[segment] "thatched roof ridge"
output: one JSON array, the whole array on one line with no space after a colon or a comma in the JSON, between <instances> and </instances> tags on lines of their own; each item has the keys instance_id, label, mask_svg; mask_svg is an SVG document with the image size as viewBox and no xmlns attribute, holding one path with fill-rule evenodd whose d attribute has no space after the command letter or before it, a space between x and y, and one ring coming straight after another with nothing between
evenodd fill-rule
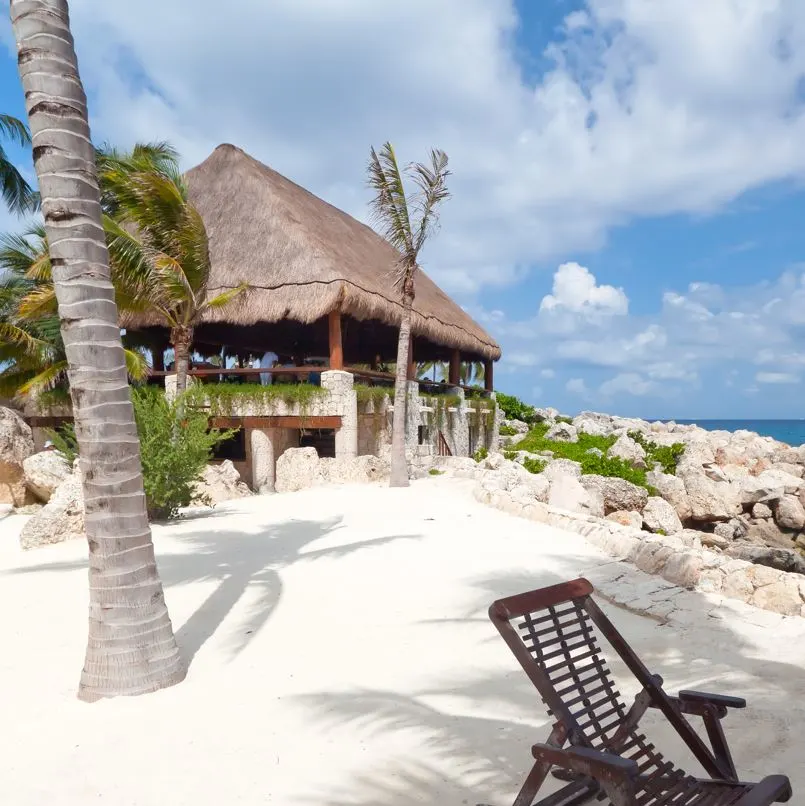
<instances>
[{"instance_id":1,"label":"thatched roof ridge","mask_svg":"<svg viewBox=\"0 0 805 806\"><path fill-rule=\"evenodd\" d=\"M189 193L208 229L212 264L210 295L245 282L253 289L226 309L209 312L204 321L245 325L289 319L312 323L339 306L344 313L359 319L376 319L391 325L399 324L402 307L390 275L399 254L373 230L233 146L225 143L186 175ZM423 271L417 277L413 332L433 342L486 358L499 359L500 347L475 321L431 281Z\"/></svg>"}]
</instances>

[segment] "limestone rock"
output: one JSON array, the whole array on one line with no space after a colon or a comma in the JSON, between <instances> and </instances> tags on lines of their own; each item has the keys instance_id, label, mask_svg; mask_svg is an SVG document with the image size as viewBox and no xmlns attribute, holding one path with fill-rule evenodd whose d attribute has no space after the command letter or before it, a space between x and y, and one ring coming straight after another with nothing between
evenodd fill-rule
<instances>
[{"instance_id":1,"label":"limestone rock","mask_svg":"<svg viewBox=\"0 0 805 806\"><path fill-rule=\"evenodd\" d=\"M556 459L551 461L545 469L542 474L551 481L561 475L569 475L577 479L581 478L582 473L581 464L572 460L566 459Z\"/></svg>"},{"instance_id":2,"label":"limestone rock","mask_svg":"<svg viewBox=\"0 0 805 806\"><path fill-rule=\"evenodd\" d=\"M23 466L26 486L38 500L47 503L57 487L71 472L71 468L65 459L56 451L51 450L32 454L23 461Z\"/></svg>"},{"instance_id":3,"label":"limestone rock","mask_svg":"<svg viewBox=\"0 0 805 806\"><path fill-rule=\"evenodd\" d=\"M700 533L702 545L711 548L725 549L731 544L732 539L724 536L716 531L712 534L708 533ZM726 526L726 524L717 524L717 528L720 526Z\"/></svg>"},{"instance_id":4,"label":"limestone rock","mask_svg":"<svg viewBox=\"0 0 805 806\"><path fill-rule=\"evenodd\" d=\"M638 530L642 528L643 521L643 517L640 512L628 510L618 510L606 515L606 519L626 527L630 527Z\"/></svg>"},{"instance_id":5,"label":"limestone rock","mask_svg":"<svg viewBox=\"0 0 805 806\"><path fill-rule=\"evenodd\" d=\"M554 421L559 414L559 411L552 407L546 407L544 408L534 408L533 413L534 420L537 422Z\"/></svg>"},{"instance_id":6,"label":"limestone rock","mask_svg":"<svg viewBox=\"0 0 805 806\"><path fill-rule=\"evenodd\" d=\"M805 470L804 465L785 462L775 462L772 467L773 470L779 470L801 479Z\"/></svg>"},{"instance_id":7,"label":"limestone rock","mask_svg":"<svg viewBox=\"0 0 805 806\"><path fill-rule=\"evenodd\" d=\"M725 553L732 557L779 570L801 574L805 574L805 560L795 551L787 549L759 546L746 543L736 543L727 548Z\"/></svg>"},{"instance_id":8,"label":"limestone rock","mask_svg":"<svg viewBox=\"0 0 805 806\"><path fill-rule=\"evenodd\" d=\"M388 480L390 473L390 462L372 455L362 455L354 457L320 458L319 463L319 478L322 482L339 484L350 483L368 483L378 481Z\"/></svg>"},{"instance_id":9,"label":"limestone rock","mask_svg":"<svg viewBox=\"0 0 805 806\"><path fill-rule=\"evenodd\" d=\"M756 519L767 519L771 518L773 514L771 509L766 503L757 503L752 506L752 516Z\"/></svg>"},{"instance_id":10,"label":"limestone rock","mask_svg":"<svg viewBox=\"0 0 805 806\"><path fill-rule=\"evenodd\" d=\"M291 448L285 451L278 459L276 465L275 488L277 492L291 492L309 488L313 485L319 470L319 459L316 449L311 447Z\"/></svg>"},{"instance_id":11,"label":"limestone rock","mask_svg":"<svg viewBox=\"0 0 805 806\"><path fill-rule=\"evenodd\" d=\"M1 520L12 513L14 509L13 505L9 503L0 504L0 520Z\"/></svg>"},{"instance_id":12,"label":"limestone rock","mask_svg":"<svg viewBox=\"0 0 805 806\"><path fill-rule=\"evenodd\" d=\"M519 420L507 420L505 419L501 421L501 427L505 427L515 431L518 434L524 434L528 432L530 428L528 424Z\"/></svg>"},{"instance_id":13,"label":"limestone rock","mask_svg":"<svg viewBox=\"0 0 805 806\"><path fill-rule=\"evenodd\" d=\"M9 503L15 506L21 506L28 503L24 474L23 463L34 451L34 447L31 429L17 413L5 407L0 407L0 503Z\"/></svg>"},{"instance_id":14,"label":"limestone rock","mask_svg":"<svg viewBox=\"0 0 805 806\"><path fill-rule=\"evenodd\" d=\"M701 473L688 472L683 477L684 484L691 507L691 520L706 522L724 521L740 513L740 505L732 485L713 481Z\"/></svg>"},{"instance_id":15,"label":"limestone rock","mask_svg":"<svg viewBox=\"0 0 805 806\"><path fill-rule=\"evenodd\" d=\"M685 551L672 554L665 563L662 570L662 575L667 581L684 588L693 589L699 581L703 565L701 555L695 552Z\"/></svg>"},{"instance_id":16,"label":"limestone rock","mask_svg":"<svg viewBox=\"0 0 805 806\"><path fill-rule=\"evenodd\" d=\"M780 470L772 469L764 471L756 476L747 476L739 482L739 491L741 503L745 505L751 505L757 503L766 503L778 500L787 494L795 494L803 485L802 479Z\"/></svg>"},{"instance_id":17,"label":"limestone rock","mask_svg":"<svg viewBox=\"0 0 805 806\"><path fill-rule=\"evenodd\" d=\"M802 607L802 603L797 586L791 580L781 579L775 582L758 588L750 600L752 604L765 610L791 616L800 614Z\"/></svg>"},{"instance_id":18,"label":"limestone rock","mask_svg":"<svg viewBox=\"0 0 805 806\"><path fill-rule=\"evenodd\" d=\"M208 464L203 471L201 479L195 484L196 497L206 503L215 504L230 500L246 497L252 494L247 485L242 481L239 473L230 460L225 460L218 464Z\"/></svg>"},{"instance_id":19,"label":"limestone rock","mask_svg":"<svg viewBox=\"0 0 805 806\"><path fill-rule=\"evenodd\" d=\"M648 484L654 487L658 492L660 496L671 504L682 521L688 521L691 516L691 504L683 480L676 476L657 471L651 471L646 474Z\"/></svg>"},{"instance_id":20,"label":"limestone rock","mask_svg":"<svg viewBox=\"0 0 805 806\"><path fill-rule=\"evenodd\" d=\"M661 497L650 496L644 508L642 517L643 524L649 531L657 533L661 532L668 535L679 533L684 528L673 506Z\"/></svg>"},{"instance_id":21,"label":"limestone rock","mask_svg":"<svg viewBox=\"0 0 805 806\"><path fill-rule=\"evenodd\" d=\"M573 420L573 425L577 430L578 433L583 433L594 436L608 436L614 432L613 418L609 415L585 411L576 416Z\"/></svg>"},{"instance_id":22,"label":"limestone rock","mask_svg":"<svg viewBox=\"0 0 805 806\"><path fill-rule=\"evenodd\" d=\"M797 496L791 495L785 495L777 501L774 513L776 523L783 529L799 530L805 527L805 509Z\"/></svg>"},{"instance_id":23,"label":"limestone rock","mask_svg":"<svg viewBox=\"0 0 805 806\"><path fill-rule=\"evenodd\" d=\"M545 435L545 439L549 440L573 443L578 442L578 434L577 430L573 425L563 422L557 422L549 429Z\"/></svg>"},{"instance_id":24,"label":"limestone rock","mask_svg":"<svg viewBox=\"0 0 805 806\"><path fill-rule=\"evenodd\" d=\"M20 544L23 549L29 549L44 545L56 543L84 536L84 507L80 473L74 471L56 489L45 506L37 513L32 516L24 526L20 534Z\"/></svg>"},{"instance_id":25,"label":"limestone rock","mask_svg":"<svg viewBox=\"0 0 805 806\"><path fill-rule=\"evenodd\" d=\"M573 512L577 512L603 518L604 512L604 503L600 493L594 490L590 490L582 485L579 480L569 475L558 475L551 483L548 500L548 504L555 507Z\"/></svg>"},{"instance_id":26,"label":"limestone rock","mask_svg":"<svg viewBox=\"0 0 805 806\"><path fill-rule=\"evenodd\" d=\"M592 474L582 476L581 483L586 489L597 492L603 497L605 513L621 510L632 510L642 512L648 499L648 494L647 490L618 477L606 477Z\"/></svg>"},{"instance_id":27,"label":"limestone rock","mask_svg":"<svg viewBox=\"0 0 805 806\"><path fill-rule=\"evenodd\" d=\"M613 445L608 449L608 456L624 460L636 467L646 469L646 453L642 446L636 442L626 434L621 434Z\"/></svg>"}]
</instances>

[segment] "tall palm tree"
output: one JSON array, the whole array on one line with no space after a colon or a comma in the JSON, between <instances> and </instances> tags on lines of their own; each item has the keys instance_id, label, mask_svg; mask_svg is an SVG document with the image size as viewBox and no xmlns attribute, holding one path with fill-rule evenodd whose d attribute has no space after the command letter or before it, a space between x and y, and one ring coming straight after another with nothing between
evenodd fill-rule
<instances>
[{"instance_id":1,"label":"tall palm tree","mask_svg":"<svg viewBox=\"0 0 805 806\"><path fill-rule=\"evenodd\" d=\"M34 164L38 177L69 376L76 430L82 466L86 530L89 548L89 639L78 696L89 701L111 696L140 694L175 684L184 678L186 670L179 654L156 565L146 510L137 433L127 380L114 289L110 280L94 154L89 132L86 98L79 75L66 0L10 0L11 21L18 48L18 62L32 135Z\"/></svg>"},{"instance_id":2,"label":"tall palm tree","mask_svg":"<svg viewBox=\"0 0 805 806\"><path fill-rule=\"evenodd\" d=\"M447 154L439 150L432 150L429 164L410 164L401 172L393 146L387 141L378 152L371 148L368 169L369 185L375 194L371 207L375 224L384 236L399 253L394 279L394 286L401 295L402 311L397 355L392 438L390 486L408 486L408 472L405 454L405 433L409 344L418 257L428 238L438 224L438 206L450 196L445 183L449 175ZM408 196L403 181L404 175L414 184L414 192Z\"/></svg>"},{"instance_id":3,"label":"tall palm tree","mask_svg":"<svg viewBox=\"0 0 805 806\"><path fill-rule=\"evenodd\" d=\"M107 193L111 209L104 219L110 253L115 274L125 285L138 290L131 301L137 300L140 310L156 315L170 330L170 340L174 349L177 378L177 393L186 389L190 353L195 327L208 309L225 307L247 289L242 285L209 298L208 289L211 266L206 230L200 215L188 198L187 188L177 168L166 161L160 170L151 170L148 165L142 170L124 160L110 160L101 166L101 185Z\"/></svg>"},{"instance_id":4,"label":"tall palm tree","mask_svg":"<svg viewBox=\"0 0 805 806\"><path fill-rule=\"evenodd\" d=\"M4 149L0 143L0 192L7 207L13 212L20 214L32 212L38 208L39 200L39 194L31 188L17 168L10 161ZM23 122L12 116L0 113L0 135L24 147L29 147L31 143L29 131Z\"/></svg>"}]
</instances>

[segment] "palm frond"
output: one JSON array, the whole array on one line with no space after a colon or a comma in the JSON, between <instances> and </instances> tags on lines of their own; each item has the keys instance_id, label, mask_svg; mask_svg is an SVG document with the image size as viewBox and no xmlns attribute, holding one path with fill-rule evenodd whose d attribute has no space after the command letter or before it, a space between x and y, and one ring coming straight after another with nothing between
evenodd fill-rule
<instances>
[{"instance_id":1,"label":"palm frond","mask_svg":"<svg viewBox=\"0 0 805 806\"><path fill-rule=\"evenodd\" d=\"M0 146L0 192L7 207L19 215L27 214L36 211L39 200L39 194L33 190L19 171L11 162L4 149Z\"/></svg>"},{"instance_id":2,"label":"palm frond","mask_svg":"<svg viewBox=\"0 0 805 806\"><path fill-rule=\"evenodd\" d=\"M0 321L0 342L4 347L15 348L22 354L30 356L34 356L38 355L44 350L51 346L48 342L38 337L25 328L7 321ZM4 360L9 360L6 356Z\"/></svg>"},{"instance_id":3,"label":"palm frond","mask_svg":"<svg viewBox=\"0 0 805 806\"><path fill-rule=\"evenodd\" d=\"M52 388L65 378L68 366L68 362L65 360L55 362L44 368L24 383L18 387L18 394L25 395L40 393Z\"/></svg>"},{"instance_id":4,"label":"palm frond","mask_svg":"<svg viewBox=\"0 0 805 806\"><path fill-rule=\"evenodd\" d=\"M20 318L30 321L46 316L58 315L58 309L54 284L44 284L26 294L19 302L17 306L17 314Z\"/></svg>"},{"instance_id":5,"label":"palm frond","mask_svg":"<svg viewBox=\"0 0 805 806\"><path fill-rule=\"evenodd\" d=\"M31 137L27 126L20 120L10 115L4 114L0 114L0 136L8 139L23 147L27 147L31 145Z\"/></svg>"},{"instance_id":6,"label":"palm frond","mask_svg":"<svg viewBox=\"0 0 805 806\"><path fill-rule=\"evenodd\" d=\"M370 206L373 222L383 235L400 253L404 261L410 260L414 244L407 200L402 177L393 147L390 142L386 142L378 153L374 148L370 148L370 158L368 166L368 184L375 194Z\"/></svg>"},{"instance_id":7,"label":"palm frond","mask_svg":"<svg viewBox=\"0 0 805 806\"><path fill-rule=\"evenodd\" d=\"M142 381L149 375L149 366L144 351L140 349L124 349L124 353L127 372L131 379L135 381Z\"/></svg>"},{"instance_id":8,"label":"palm frond","mask_svg":"<svg viewBox=\"0 0 805 806\"><path fill-rule=\"evenodd\" d=\"M430 234L434 232L438 224L438 206L450 197L446 182L451 173L448 168L448 158L446 153L435 148L431 153L430 165L419 163L409 166L409 172L415 185L418 189L413 201L413 205L417 212L419 221L414 238L414 248L417 256L421 250Z\"/></svg>"},{"instance_id":9,"label":"palm frond","mask_svg":"<svg viewBox=\"0 0 805 806\"><path fill-rule=\"evenodd\" d=\"M199 309L199 313L203 313L206 309L218 309L226 307L235 299L247 291L249 287L246 283L235 288L224 291L213 298L205 301Z\"/></svg>"}]
</instances>

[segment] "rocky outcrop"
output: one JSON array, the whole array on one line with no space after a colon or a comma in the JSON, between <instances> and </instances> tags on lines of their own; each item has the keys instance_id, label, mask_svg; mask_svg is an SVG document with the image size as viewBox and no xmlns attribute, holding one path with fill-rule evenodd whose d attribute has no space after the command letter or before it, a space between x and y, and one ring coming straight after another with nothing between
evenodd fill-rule
<instances>
[{"instance_id":1,"label":"rocky outcrop","mask_svg":"<svg viewBox=\"0 0 805 806\"><path fill-rule=\"evenodd\" d=\"M388 480L390 473L390 463L387 456L381 457L365 455L355 457L319 458L315 447L287 449L277 460L275 486L276 492L292 492L324 484L368 483ZM491 464L510 473L515 472L519 480L523 474L531 476L523 467L507 460L499 454L492 454L489 458ZM478 464L471 459L458 457L456 466L478 468Z\"/></svg>"},{"instance_id":2,"label":"rocky outcrop","mask_svg":"<svg viewBox=\"0 0 805 806\"><path fill-rule=\"evenodd\" d=\"M616 441L609 449L607 455L610 457L618 458L627 462L640 469L646 469L646 452L644 448L634 440L626 434L621 434Z\"/></svg>"},{"instance_id":3,"label":"rocky outcrop","mask_svg":"<svg viewBox=\"0 0 805 806\"><path fill-rule=\"evenodd\" d=\"M239 473L230 460L225 460L219 463L206 465L201 478L195 485L196 499L210 506L230 500L247 497L252 494L247 485L242 481Z\"/></svg>"},{"instance_id":4,"label":"rocky outcrop","mask_svg":"<svg viewBox=\"0 0 805 806\"><path fill-rule=\"evenodd\" d=\"M704 472L688 469L682 478L690 505L691 515L691 520L706 523L728 520L741 512L740 502L735 489L728 482L716 482L706 476Z\"/></svg>"},{"instance_id":5,"label":"rocky outcrop","mask_svg":"<svg viewBox=\"0 0 805 806\"><path fill-rule=\"evenodd\" d=\"M47 503L61 482L65 480L71 472L71 468L65 459L58 452L50 450L32 454L23 461L23 467L26 487L40 502Z\"/></svg>"},{"instance_id":6,"label":"rocky outcrop","mask_svg":"<svg viewBox=\"0 0 805 806\"><path fill-rule=\"evenodd\" d=\"M587 514L603 518L605 511L605 503L600 491L592 488L585 487L578 478L565 474L560 474L551 482L548 503L552 506L565 510Z\"/></svg>"},{"instance_id":7,"label":"rocky outcrop","mask_svg":"<svg viewBox=\"0 0 805 806\"><path fill-rule=\"evenodd\" d=\"M17 413L5 407L0 407L0 503L7 503L16 506L22 506L29 502L29 496L25 482L23 463L34 451L34 447L31 429Z\"/></svg>"},{"instance_id":8,"label":"rocky outcrop","mask_svg":"<svg viewBox=\"0 0 805 806\"><path fill-rule=\"evenodd\" d=\"M600 493L603 500L605 515L614 511L627 510L642 512L648 500L648 493L646 489L618 477L608 477L591 474L581 476L581 483L586 489Z\"/></svg>"},{"instance_id":9,"label":"rocky outcrop","mask_svg":"<svg viewBox=\"0 0 805 806\"><path fill-rule=\"evenodd\" d=\"M690 500L683 480L677 476L664 473L660 471L651 471L646 474L648 484L655 488L660 496L673 506L680 520L684 522L690 520L692 512Z\"/></svg>"},{"instance_id":10,"label":"rocky outcrop","mask_svg":"<svg viewBox=\"0 0 805 806\"><path fill-rule=\"evenodd\" d=\"M557 422L546 432L545 437L548 440L573 443L578 442L578 432L574 426L565 422Z\"/></svg>"},{"instance_id":11,"label":"rocky outcrop","mask_svg":"<svg viewBox=\"0 0 805 806\"><path fill-rule=\"evenodd\" d=\"M84 507L80 473L77 469L59 484L44 507L31 517L23 527L20 536L20 544L23 550L83 537L85 532L84 521Z\"/></svg>"},{"instance_id":12,"label":"rocky outcrop","mask_svg":"<svg viewBox=\"0 0 805 806\"><path fill-rule=\"evenodd\" d=\"M643 510L642 517L642 524L649 532L671 535L683 531L683 525L673 506L662 498L657 496L650 496Z\"/></svg>"}]
</instances>

